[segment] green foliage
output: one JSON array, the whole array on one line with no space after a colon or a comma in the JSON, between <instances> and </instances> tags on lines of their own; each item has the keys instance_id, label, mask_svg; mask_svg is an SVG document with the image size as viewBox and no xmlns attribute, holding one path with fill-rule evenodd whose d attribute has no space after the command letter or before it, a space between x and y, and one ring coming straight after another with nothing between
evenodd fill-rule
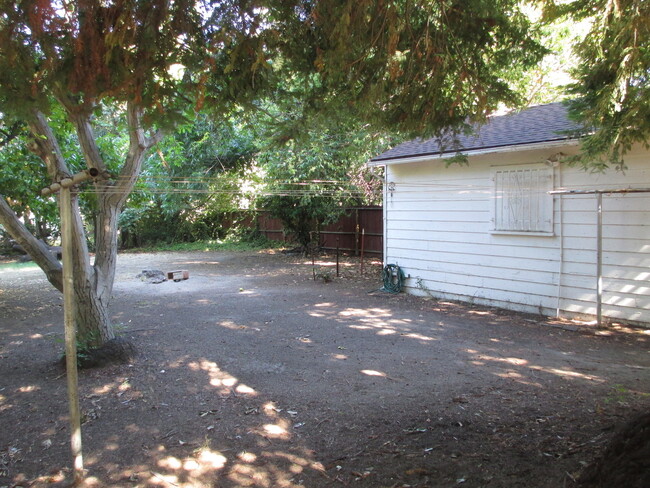
<instances>
[{"instance_id":1,"label":"green foliage","mask_svg":"<svg viewBox=\"0 0 650 488\"><path fill-rule=\"evenodd\" d=\"M124 165L130 152L125 107L137 107L144 129L179 129L149 156L137 192L127 204L133 209L122 216L122 232L143 235L146 229L174 229L174 239L198 239L215 237L212 230L219 216L243 205L246 196L232 197L250 182L254 154L265 149L270 138L281 146L260 160L258 167L275 181L289 184L301 180L332 180L336 189L313 183L298 199L278 204L277 209L295 209L288 218L304 237L306 217L326 223L344 204L360 200L341 184L353 178L372 195L374 180L360 170L360 160L379 145L378 130L424 135L481 118L503 102L516 103L519 97L507 84L513 73L537 62L545 51L516 0L426 1L343 0L339 2L291 0L182 0L57 2L48 0L0 3L0 111L11 121L34 118L35 109L46 114L58 137L65 164L49 165L49 177L94 166L133 181L141 168ZM255 139L232 114L269 113L277 120L272 138L265 129L262 141ZM81 204L90 221L100 218L98 196L87 193ZM181 189L197 191L190 195L165 186L165 178L187 177ZM93 126L92 143L81 141L80 120ZM29 172L43 171L43 164L24 158ZM88 156L95 144L100 157ZM287 190L278 183L273 195ZM195 116L203 108L212 116Z\"/></svg>"},{"instance_id":2,"label":"green foliage","mask_svg":"<svg viewBox=\"0 0 650 488\"><path fill-rule=\"evenodd\" d=\"M260 163L265 171L265 179L268 183L257 206L271 212L272 216L281 219L286 230L293 234L298 243L306 249L320 227L336 220L344 213L346 207L374 203L379 196L380 180L368 173L364 166L368 159L389 143L390 139L372 133L349 120L344 123L334 124L311 119L310 127L301 138L287 139L281 145L276 138L275 144L260 155Z\"/></svg>"},{"instance_id":3,"label":"green foliage","mask_svg":"<svg viewBox=\"0 0 650 488\"><path fill-rule=\"evenodd\" d=\"M469 161L467 155L459 152L452 156L444 159L445 164L446 168L456 164L460 166L465 166L469 165Z\"/></svg>"},{"instance_id":4,"label":"green foliage","mask_svg":"<svg viewBox=\"0 0 650 488\"><path fill-rule=\"evenodd\" d=\"M8 123L6 119L0 118L0 184L0 199L5 194L15 213L21 218L36 237L47 240L54 238L58 235L58 209L56 201L51 198L41 196L40 192L44 185L46 172L43 162L33 154L27 150L26 143L29 136L25 126L19 123Z\"/></svg>"},{"instance_id":5,"label":"green foliage","mask_svg":"<svg viewBox=\"0 0 650 488\"><path fill-rule=\"evenodd\" d=\"M183 176L190 176L194 174L209 176L217 173L240 169L247 166L257 150L252 132L235 117L221 118L217 119L208 116L204 113L199 113L192 121L178 127L174 134L167 138L159 146L160 151L156 153L161 159L162 165L166 167L170 177L179 174Z\"/></svg>"},{"instance_id":6,"label":"green foliage","mask_svg":"<svg viewBox=\"0 0 650 488\"><path fill-rule=\"evenodd\" d=\"M590 31L574 48L580 63L572 73L576 81L569 88L569 92L574 98L569 106L571 116L585 127L588 134L583 138L581 155L573 160L586 168L602 170L611 164L619 168L624 167L624 155L637 143L650 148L650 3L642 0L577 0L557 5L551 1L545 2L547 19L555 19L567 16L574 20L587 19L591 21Z\"/></svg>"},{"instance_id":7,"label":"green foliage","mask_svg":"<svg viewBox=\"0 0 650 488\"><path fill-rule=\"evenodd\" d=\"M127 252L141 252L186 251L218 251L241 252L254 251L270 249L281 247L282 243L277 241L269 240L252 232L247 232L244 236L238 231L234 231L222 239L205 240L190 242L184 242L168 243L158 242L152 245L132 249Z\"/></svg>"},{"instance_id":8,"label":"green foliage","mask_svg":"<svg viewBox=\"0 0 650 488\"><path fill-rule=\"evenodd\" d=\"M47 2L3 2L0 11L0 111L13 119L29 118L35 108L47 113L55 127L69 123L56 114L55 106L64 105L68 116L104 113L108 118L120 119L126 101L142 108L146 127L169 128L194 117L194 109L207 108L220 120L235 110L261 108L263 100L296 100L296 121L316 115L334 120L354 118L391 131L401 130L422 135L484 116L504 101L512 103L518 98L506 81L511 70L536 63L544 51L532 34L531 26L515 0L482 0L441 2L350 0L338 2L290 0L241 1L227 0L200 2L191 0L142 2L135 0L110 3L95 1L76 3ZM126 138L119 138L101 123L95 126L97 144L111 171L123 162ZM179 140L191 165L194 157L207 161L209 148L199 139ZM64 137L64 155L74 169L87 165L76 141ZM220 160L230 163L229 149L240 155L248 148L223 145Z\"/></svg>"},{"instance_id":9,"label":"green foliage","mask_svg":"<svg viewBox=\"0 0 650 488\"><path fill-rule=\"evenodd\" d=\"M313 239L313 232L317 232L320 224L326 224L333 221L344 212L343 208L330 198L315 196L302 196L296 197L280 194L279 196L267 197L262 204L264 208L270 211L271 215L282 220L285 230L290 232L296 240L304 249L308 248Z\"/></svg>"},{"instance_id":10,"label":"green foliage","mask_svg":"<svg viewBox=\"0 0 650 488\"><path fill-rule=\"evenodd\" d=\"M273 64L274 72L296 82L280 89L283 99L294 96L303 102L298 106L303 114L326 114L335 119L343 115L370 123L375 127L420 136L432 135L450 127L462 127L466 122L479 120L503 103L516 104L520 99L507 83L512 71L532 66L540 60L545 50L537 41L530 22L521 12L518 1L484 0L432 2L424 1L369 1L301 2L300 24L288 23L281 47L284 54L283 62ZM291 19L294 6L286 1L287 6L273 10L273 15Z\"/></svg>"},{"instance_id":11,"label":"green foliage","mask_svg":"<svg viewBox=\"0 0 650 488\"><path fill-rule=\"evenodd\" d=\"M234 217L242 208L246 208L246 198L250 198L242 188L258 179L253 167L256 148L252 132L234 119L215 121L200 113L193 123L184 124L159 144L151 157L124 211L120 217L121 243L124 248L157 243L188 242L224 238L229 227L236 226L238 219Z\"/></svg>"},{"instance_id":12,"label":"green foliage","mask_svg":"<svg viewBox=\"0 0 650 488\"><path fill-rule=\"evenodd\" d=\"M570 73L576 66L578 61L572 50L573 44L583 38L586 32L586 23L567 18L557 19L551 23L542 20L542 10L534 9L529 14L532 21L537 25L541 43L549 50L541 61L532 67L521 71L513 70L510 82L516 91L522 94L525 106L537 105L555 102L566 99L569 95L566 90L566 84L571 81Z\"/></svg>"},{"instance_id":13,"label":"green foliage","mask_svg":"<svg viewBox=\"0 0 650 488\"><path fill-rule=\"evenodd\" d=\"M305 244L319 225L336 219L347 205L376 203L380 195L381 181L369 173L364 165L369 158L390 143L390 139L372 133L351 123L317 127L314 120L310 130L290 138L280 131L288 126L281 124L281 118L291 118L291 106L284 112L274 105L266 110L267 116L246 124L236 117L217 121L200 114L193 124L186 124L158 145L120 218L121 242L124 248L170 243L223 239L229 228L250 227L250 213L241 212L257 207L272 210Z\"/></svg>"}]
</instances>

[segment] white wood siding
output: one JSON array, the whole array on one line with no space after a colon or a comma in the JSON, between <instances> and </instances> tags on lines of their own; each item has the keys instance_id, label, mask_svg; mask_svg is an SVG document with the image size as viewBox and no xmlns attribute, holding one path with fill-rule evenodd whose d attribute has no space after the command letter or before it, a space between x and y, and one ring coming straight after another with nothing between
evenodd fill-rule
<instances>
[{"instance_id":1,"label":"white wood siding","mask_svg":"<svg viewBox=\"0 0 650 488\"><path fill-rule=\"evenodd\" d=\"M401 266L409 278L406 283L409 292L552 315L558 310L565 316L596 314L596 195L555 196L553 236L491 234L492 166L540 163L551 157L557 149L471 157L468 166L446 166L442 160L387 165L386 176L394 190L385 192L385 261ZM603 194L603 315L613 318L650 323L650 194ZM627 170L623 173L612 170L604 174L591 174L564 165L554 168L554 188L581 189L601 189L650 187L650 152L639 150L626 158ZM576 149L569 147L563 152L568 153Z\"/></svg>"}]
</instances>

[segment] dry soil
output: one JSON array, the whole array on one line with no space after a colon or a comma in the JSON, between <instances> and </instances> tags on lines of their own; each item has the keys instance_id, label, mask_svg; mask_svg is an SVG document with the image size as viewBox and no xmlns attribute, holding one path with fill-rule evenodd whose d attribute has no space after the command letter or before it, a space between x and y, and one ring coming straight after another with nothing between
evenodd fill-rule
<instances>
[{"instance_id":1,"label":"dry soil","mask_svg":"<svg viewBox=\"0 0 650 488\"><path fill-rule=\"evenodd\" d=\"M135 343L140 351L133 363L80 372L85 486L106 487L489 487L572 488L584 467L600 453L624 421L650 409L650 336L645 330L613 327L607 332L546 318L381 292L380 264L366 262L363 275L357 259L345 259L337 279L333 258L321 257L313 271L310 259L268 252L252 253L195 252L120 255L111 313L121 335ZM60 484L71 475L65 374L58 363L62 350L62 299L33 264L17 264L0 267L0 487L44 487ZM146 268L189 271L189 280L149 285L135 277Z\"/></svg>"}]
</instances>

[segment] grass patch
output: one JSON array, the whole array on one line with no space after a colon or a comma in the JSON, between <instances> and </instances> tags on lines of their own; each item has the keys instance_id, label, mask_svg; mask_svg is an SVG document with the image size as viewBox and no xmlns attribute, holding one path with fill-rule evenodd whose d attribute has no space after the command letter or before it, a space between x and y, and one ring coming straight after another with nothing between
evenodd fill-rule
<instances>
[{"instance_id":1,"label":"grass patch","mask_svg":"<svg viewBox=\"0 0 650 488\"><path fill-rule=\"evenodd\" d=\"M210 240L191 242L163 243L157 243L153 245L125 250L120 252L169 252L178 251L182 252L193 251L223 251L236 252L257 251L267 249L277 249L283 247L284 243L276 241L260 238L253 240L247 240L227 237L223 239Z\"/></svg>"},{"instance_id":2,"label":"grass patch","mask_svg":"<svg viewBox=\"0 0 650 488\"><path fill-rule=\"evenodd\" d=\"M0 262L0 272L9 272L25 270L37 268L39 267L33 261L23 262L15 262L3 262L5 263Z\"/></svg>"}]
</instances>

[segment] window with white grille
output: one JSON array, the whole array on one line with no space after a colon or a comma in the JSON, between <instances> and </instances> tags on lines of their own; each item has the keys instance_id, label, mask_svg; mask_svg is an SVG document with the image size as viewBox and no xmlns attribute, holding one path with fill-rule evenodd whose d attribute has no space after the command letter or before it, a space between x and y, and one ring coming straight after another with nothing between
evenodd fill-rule
<instances>
[{"instance_id":1,"label":"window with white grille","mask_svg":"<svg viewBox=\"0 0 650 488\"><path fill-rule=\"evenodd\" d=\"M492 173L493 185L492 228L495 233L539 233L553 235L553 197L548 192L553 189L553 168L543 164L531 164L529 165L492 167Z\"/></svg>"}]
</instances>

